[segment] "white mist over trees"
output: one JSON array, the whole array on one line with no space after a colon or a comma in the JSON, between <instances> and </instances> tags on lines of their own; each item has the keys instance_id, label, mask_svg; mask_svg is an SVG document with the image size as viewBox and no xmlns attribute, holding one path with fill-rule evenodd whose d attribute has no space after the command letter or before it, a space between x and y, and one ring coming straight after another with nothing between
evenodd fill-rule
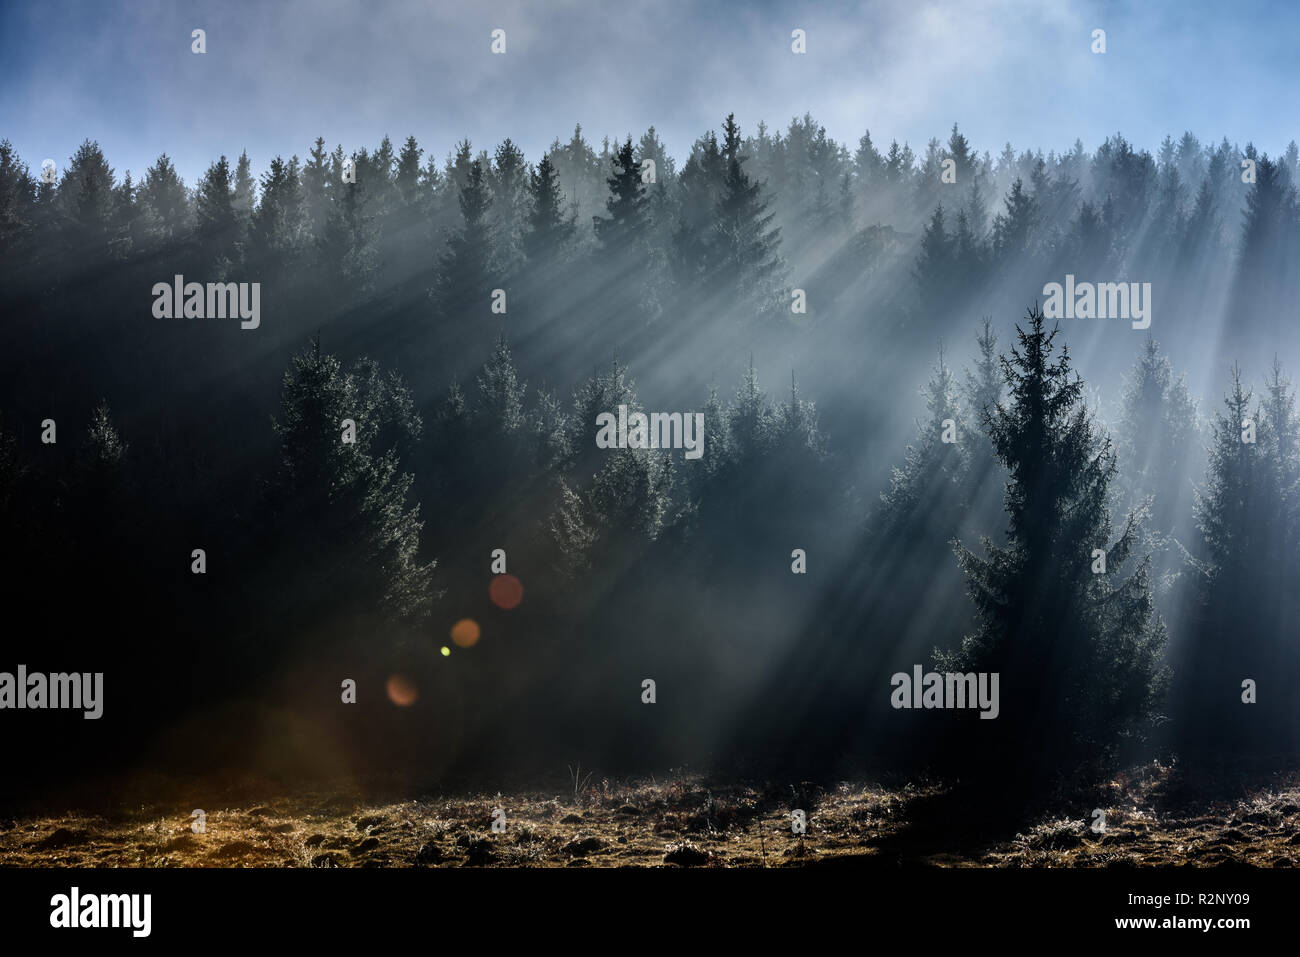
<instances>
[{"instance_id":1,"label":"white mist over trees","mask_svg":"<svg viewBox=\"0 0 1300 957\"><path fill-rule=\"evenodd\" d=\"M584 754L624 766L797 752L824 769L848 753L906 764L951 750L1052 755L1043 774L1172 750L1189 760L1292 754L1296 647L1287 637L1300 565L1300 439L1289 375L1300 340L1287 317L1300 248L1296 148L1276 157L1187 133L1148 152L1116 133L1092 150L980 149L957 128L917 149L864 132L856 145L836 143L810 115L744 132L733 114L673 158L653 129L592 145L581 127L532 158L507 139L489 152L462 140L441 160L412 136L347 153L319 137L305 155L250 159L236 142L190 188L164 153L142 176L120 175L88 140L49 183L0 141L0 286L6 318L0 352L0 509L24 564L6 587L55 607L64 632L94 636L89 607L141 617L133 660L145 682L165 634L181 627L224 653L214 673L192 679L195 708L247 689L251 665L403 667L418 677L442 766L475 769ZM958 669L1002 672L1005 704L994 735L890 722L888 674L935 658ZM149 288L180 273L197 281L261 282L264 318L258 330L149 317ZM1045 325L1035 302L1068 273L1088 282L1150 282L1155 294L1150 336L1108 319ZM618 408L701 412L706 455L689 461L677 449L597 449L595 417ZM488 600L488 555L500 547L525 589L521 606L505 611ZM84 560L102 570L83 609L58 600L61 570ZM483 625L482 641L441 656L450 626L467 617ZM660 692L652 725L634 692L650 673ZM189 574L190 549L206 548L209 572ZM1240 703L1243 680L1260 683L1259 705ZM59 422L60 442L40 441L43 420ZM169 597L133 609L165 581ZM356 423L356 443L341 442L343 420Z\"/></svg>"}]
</instances>

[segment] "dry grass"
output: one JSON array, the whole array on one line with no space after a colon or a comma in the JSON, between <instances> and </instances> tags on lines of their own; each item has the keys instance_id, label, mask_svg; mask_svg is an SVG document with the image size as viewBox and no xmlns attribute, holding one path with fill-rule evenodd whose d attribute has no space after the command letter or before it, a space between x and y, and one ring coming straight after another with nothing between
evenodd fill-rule
<instances>
[{"instance_id":1,"label":"dry grass","mask_svg":"<svg viewBox=\"0 0 1300 957\"><path fill-rule=\"evenodd\" d=\"M1106 831L1092 831L1091 809L1044 815L1017 831L936 851L933 842L910 841L917 803L946 793L935 784L891 789L851 782L827 789L806 784L720 786L695 776L662 783L592 783L578 778L565 794L460 795L390 803L357 803L321 793L207 809L206 834L192 834L188 814L145 807L112 816L77 814L0 820L0 860L6 866L213 867L499 866L504 867L752 867L807 866L840 858L863 864L905 862L934 866L1069 867L1241 864L1284 867L1300 865L1300 786L1256 793L1248 800L1173 804L1163 795L1163 769L1114 782L1105 793ZM807 834L793 835L789 810L799 807L807 813ZM507 811L507 831L492 833L492 811L499 805Z\"/></svg>"}]
</instances>

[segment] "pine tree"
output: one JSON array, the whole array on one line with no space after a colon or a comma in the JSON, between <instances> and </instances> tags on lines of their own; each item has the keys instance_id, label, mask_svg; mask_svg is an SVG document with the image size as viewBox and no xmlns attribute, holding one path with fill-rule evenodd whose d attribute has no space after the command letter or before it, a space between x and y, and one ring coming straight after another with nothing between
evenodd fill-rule
<instances>
[{"instance_id":1,"label":"pine tree","mask_svg":"<svg viewBox=\"0 0 1300 957\"><path fill-rule=\"evenodd\" d=\"M606 452L595 447L593 438L596 434L598 416L605 412L617 415L619 405L627 405L629 413L640 410L636 402L634 383L628 375L628 369L615 359L607 372L595 372L575 391L573 399L573 414L569 419L569 447L571 457L565 467L581 482L586 482L600 468Z\"/></svg>"},{"instance_id":2,"label":"pine tree","mask_svg":"<svg viewBox=\"0 0 1300 957\"><path fill-rule=\"evenodd\" d=\"M284 377L280 413L274 424L280 447L279 467L269 491L286 558L287 595L330 623L333 616L380 616L399 625L414 627L426 615L432 600L432 563L422 564L417 556L421 526L418 506L407 504L412 477L401 471L396 448L384 448L381 440L393 409L407 407L405 401L382 396L387 380L364 369L345 372L336 358L321 351L318 338L309 349L296 355ZM343 442L341 431L345 418L356 423L356 442Z\"/></svg>"},{"instance_id":3,"label":"pine tree","mask_svg":"<svg viewBox=\"0 0 1300 957\"><path fill-rule=\"evenodd\" d=\"M997 351L997 338L994 332L991 318L985 316L976 339L977 353L973 369L965 372L961 395L968 410L965 446L967 458L962 496L968 511L966 527L992 530L1001 515L1001 469L990 438L981 428L986 413L991 414L1001 401L1004 383Z\"/></svg>"},{"instance_id":4,"label":"pine tree","mask_svg":"<svg viewBox=\"0 0 1300 957\"><path fill-rule=\"evenodd\" d=\"M499 261L506 275L511 274L522 263L524 222L526 217L529 179L527 166L523 154L508 137L497 147L490 170L489 183L493 198L492 211L494 234L497 240Z\"/></svg>"},{"instance_id":5,"label":"pine tree","mask_svg":"<svg viewBox=\"0 0 1300 957\"><path fill-rule=\"evenodd\" d=\"M995 217L993 227L993 247L1000 261L1005 265L1014 258L1024 256L1030 252L1039 220L1039 209L1035 198L1025 191L1022 180L1017 177L1005 200L1005 211Z\"/></svg>"},{"instance_id":6,"label":"pine tree","mask_svg":"<svg viewBox=\"0 0 1300 957\"><path fill-rule=\"evenodd\" d=\"M1113 542L1107 496L1117 468L1109 438L1100 433L1082 402L1083 382L1072 371L1067 348L1053 359L1056 331L1046 332L1041 311L1029 311L1027 329L1017 329L1019 346L1001 360L1008 401L984 412L984 426L1009 474L1006 493L1007 533L1003 546L984 539L984 558L958 543L957 552L976 611L976 626L954 654L937 656L945 670L1000 673L1001 704L996 728L981 735L995 739L979 754L986 770L1026 775L1030 785L1036 772L1071 771L1079 764L1107 760L1121 735L1152 716L1160 691L1158 663L1165 628L1155 614L1146 560L1124 573L1141 516L1132 513ZM1095 549L1104 549L1105 566L1101 571Z\"/></svg>"},{"instance_id":7,"label":"pine tree","mask_svg":"<svg viewBox=\"0 0 1300 957\"><path fill-rule=\"evenodd\" d=\"M310 152L302 173L303 203L304 214L308 221L311 236L318 240L322 236L331 206L331 197L337 197L336 190L340 184L342 156L340 147L337 153L339 169L335 169L335 160L326 150L323 137L317 137Z\"/></svg>"},{"instance_id":8,"label":"pine tree","mask_svg":"<svg viewBox=\"0 0 1300 957\"><path fill-rule=\"evenodd\" d=\"M548 155L543 155L536 168L530 173L529 192L531 207L526 219L526 229L523 235L523 249L529 261L535 264L551 262L564 254L574 237L576 228L571 215L567 214L556 171Z\"/></svg>"},{"instance_id":9,"label":"pine tree","mask_svg":"<svg viewBox=\"0 0 1300 957\"><path fill-rule=\"evenodd\" d=\"M263 175L260 201L250 223L248 264L260 275L276 275L289 264L294 263L303 247L307 229L299 171L296 157L287 162L278 156L273 159L267 172Z\"/></svg>"},{"instance_id":10,"label":"pine tree","mask_svg":"<svg viewBox=\"0 0 1300 957\"><path fill-rule=\"evenodd\" d=\"M1264 155L1256 159L1256 179L1246 196L1246 207L1243 221L1234 299L1256 333L1276 335L1279 330L1278 305L1289 300L1290 291L1285 279L1296 260L1294 240L1297 234L1295 191L1288 176L1277 163Z\"/></svg>"},{"instance_id":11,"label":"pine tree","mask_svg":"<svg viewBox=\"0 0 1300 957\"><path fill-rule=\"evenodd\" d=\"M747 158L741 155L741 137L733 115L726 117L721 155L726 168L721 195L717 202L711 245L710 261L714 270L713 278L714 288L730 301L739 301L762 313L771 314L777 306L776 272L778 264L776 249L780 231L771 225L775 214L767 212L767 204L760 199L761 184L752 182L741 166Z\"/></svg>"},{"instance_id":12,"label":"pine tree","mask_svg":"<svg viewBox=\"0 0 1300 957\"><path fill-rule=\"evenodd\" d=\"M1117 448L1123 481L1128 491L1130 508L1149 497L1156 498L1151 527L1162 533L1169 533L1183 507L1177 492L1191 464L1190 456L1196 439L1196 419L1195 406L1183 379L1174 379L1169 361L1160 352L1154 338L1148 336L1142 354L1128 376L1122 399Z\"/></svg>"},{"instance_id":13,"label":"pine tree","mask_svg":"<svg viewBox=\"0 0 1300 957\"><path fill-rule=\"evenodd\" d=\"M0 141L0 276L4 276L17 266L17 252L26 242L32 229L36 184L27 164L23 163L10 142L6 139Z\"/></svg>"},{"instance_id":14,"label":"pine tree","mask_svg":"<svg viewBox=\"0 0 1300 957\"><path fill-rule=\"evenodd\" d=\"M1208 256L1217 250L1221 241L1222 223L1217 214L1213 191L1207 178L1201 183L1192 211L1185 220L1183 233L1179 247L1176 265L1179 270L1193 273L1204 264Z\"/></svg>"},{"instance_id":15,"label":"pine tree","mask_svg":"<svg viewBox=\"0 0 1300 957\"><path fill-rule=\"evenodd\" d=\"M722 195L725 166L715 134L711 131L694 144L691 155L684 164L678 183L680 194L678 206L678 220L672 235L671 270L683 298L694 301L700 288L714 273L713 255L715 250L708 242L714 214Z\"/></svg>"},{"instance_id":16,"label":"pine tree","mask_svg":"<svg viewBox=\"0 0 1300 957\"><path fill-rule=\"evenodd\" d=\"M1288 560L1282 530L1287 522L1261 408L1252 408L1253 394L1243 385L1239 368L1235 364L1223 407L1212 420L1206 479L1195 495L1197 538L1190 560L1195 613L1190 619L1187 645L1177 671L1175 712L1181 755L1191 769L1203 769L1207 763L1271 753L1280 736L1275 733L1294 717L1285 710L1288 650L1280 639L1289 631L1287 611L1290 603L1282 569ZM1256 681L1262 689L1257 705L1243 705L1243 681Z\"/></svg>"},{"instance_id":17,"label":"pine tree","mask_svg":"<svg viewBox=\"0 0 1300 957\"><path fill-rule=\"evenodd\" d=\"M550 540L557 554L551 565L565 579L580 580L586 577L591 567L591 553L598 535L590 509L580 494L562 479L557 481L557 502L546 519Z\"/></svg>"},{"instance_id":18,"label":"pine tree","mask_svg":"<svg viewBox=\"0 0 1300 957\"><path fill-rule=\"evenodd\" d=\"M492 202L482 163L476 160L471 164L467 181L459 190L459 203L462 221L461 227L447 236L445 251L439 261L438 278L438 298L445 319L465 322L469 317L487 314L490 306L490 293L495 284L495 235L488 215Z\"/></svg>"},{"instance_id":19,"label":"pine tree","mask_svg":"<svg viewBox=\"0 0 1300 957\"><path fill-rule=\"evenodd\" d=\"M526 387L520 382L506 338L503 334L498 339L492 355L477 378L478 394L477 413L481 421L481 432L513 436L526 425L524 406Z\"/></svg>"},{"instance_id":20,"label":"pine tree","mask_svg":"<svg viewBox=\"0 0 1300 957\"><path fill-rule=\"evenodd\" d=\"M420 193L421 157L423 153L414 135L408 135L398 156L395 178L395 185L402 205L408 209L420 210Z\"/></svg>"},{"instance_id":21,"label":"pine tree","mask_svg":"<svg viewBox=\"0 0 1300 957\"><path fill-rule=\"evenodd\" d=\"M949 301L954 265L954 241L947 233L943 205L938 204L923 232L914 275L919 287L921 306L925 318L932 322L942 317L937 314Z\"/></svg>"},{"instance_id":22,"label":"pine tree","mask_svg":"<svg viewBox=\"0 0 1300 957\"><path fill-rule=\"evenodd\" d=\"M82 256L105 251L110 234L114 203L114 174L97 143L86 140L72 157L59 185L57 201L64 219L65 238L71 249Z\"/></svg>"},{"instance_id":23,"label":"pine tree","mask_svg":"<svg viewBox=\"0 0 1300 957\"><path fill-rule=\"evenodd\" d=\"M230 264L238 255L235 247L238 240L240 227L235 202L236 196L227 159L223 154L215 163L211 164L199 183L196 194L196 240L200 243L205 261L216 266L215 275L224 276Z\"/></svg>"},{"instance_id":24,"label":"pine tree","mask_svg":"<svg viewBox=\"0 0 1300 957\"><path fill-rule=\"evenodd\" d=\"M775 436L774 414L769 401L760 386L751 356L746 372L727 410L727 425L729 464L734 468L745 471L753 468L761 457L768 451Z\"/></svg>"},{"instance_id":25,"label":"pine tree","mask_svg":"<svg viewBox=\"0 0 1300 957\"><path fill-rule=\"evenodd\" d=\"M399 204L400 198L396 180L397 157L390 138L385 134L379 147L372 153L362 150L357 155L357 185L361 188L376 222L382 229L386 229L391 214Z\"/></svg>"},{"instance_id":26,"label":"pine tree","mask_svg":"<svg viewBox=\"0 0 1300 957\"><path fill-rule=\"evenodd\" d=\"M968 461L965 438L967 423L959 404L956 382L941 345L933 374L923 391L928 415L925 421L917 423L917 443L906 448L904 466L894 469L888 489L882 493L880 511L875 525L877 533L888 536L905 535L931 542L948 542L956 532L963 505L962 486Z\"/></svg>"},{"instance_id":27,"label":"pine tree","mask_svg":"<svg viewBox=\"0 0 1300 957\"><path fill-rule=\"evenodd\" d=\"M189 230L191 221L187 191L168 156L163 153L148 170L139 190L139 203L149 215L153 241L160 245L171 245L185 238Z\"/></svg>"},{"instance_id":28,"label":"pine tree","mask_svg":"<svg viewBox=\"0 0 1300 957\"><path fill-rule=\"evenodd\" d=\"M378 270L377 230L362 193L355 185L344 183L337 188L317 243L320 264L324 267L327 282L333 290L332 299L342 301L363 298L372 291L375 276Z\"/></svg>"},{"instance_id":29,"label":"pine tree","mask_svg":"<svg viewBox=\"0 0 1300 957\"><path fill-rule=\"evenodd\" d=\"M113 209L110 221L110 238L109 243L113 259L120 261L128 260L137 245L143 237L138 229L139 223L136 217L136 198L137 190L129 170L127 170L121 184L113 192Z\"/></svg>"},{"instance_id":30,"label":"pine tree","mask_svg":"<svg viewBox=\"0 0 1300 957\"><path fill-rule=\"evenodd\" d=\"M251 162L245 150L241 152L235 169L233 206L241 228L246 229L251 219L255 204L256 182L251 170ZM321 145L323 151L323 141L318 141Z\"/></svg>"},{"instance_id":31,"label":"pine tree","mask_svg":"<svg viewBox=\"0 0 1300 957\"><path fill-rule=\"evenodd\" d=\"M609 192L605 205L607 216L593 216L593 226L598 240L605 251L624 257L636 250L648 226L647 201L639 167L635 159L631 138L629 137L612 158L614 170L607 180Z\"/></svg>"}]
</instances>

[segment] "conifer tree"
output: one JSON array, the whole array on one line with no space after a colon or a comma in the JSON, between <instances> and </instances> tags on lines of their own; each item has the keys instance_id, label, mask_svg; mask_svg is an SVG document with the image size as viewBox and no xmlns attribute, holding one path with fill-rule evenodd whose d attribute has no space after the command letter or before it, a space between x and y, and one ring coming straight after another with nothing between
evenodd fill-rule
<instances>
[{"instance_id":1,"label":"conifer tree","mask_svg":"<svg viewBox=\"0 0 1300 957\"><path fill-rule=\"evenodd\" d=\"M1153 530L1169 534L1181 510L1179 493L1183 478L1188 473L1196 440L1195 406L1183 378L1174 379L1169 361L1160 351L1155 339L1148 335L1141 355L1129 374L1123 395L1117 441L1117 448L1123 481L1128 492L1130 508L1148 497L1154 497L1155 503L1150 524Z\"/></svg>"},{"instance_id":2,"label":"conifer tree","mask_svg":"<svg viewBox=\"0 0 1300 957\"><path fill-rule=\"evenodd\" d=\"M255 205L256 181L251 170L251 162L245 149L241 153L236 166L233 187L234 191L233 206L242 228L246 229L251 219Z\"/></svg>"},{"instance_id":3,"label":"conifer tree","mask_svg":"<svg viewBox=\"0 0 1300 957\"><path fill-rule=\"evenodd\" d=\"M363 297L371 291L378 266L374 220L362 192L352 184L341 184L335 192L317 243L319 262L325 269L327 283L334 291L332 298L336 301L345 301Z\"/></svg>"},{"instance_id":4,"label":"conifer tree","mask_svg":"<svg viewBox=\"0 0 1300 957\"><path fill-rule=\"evenodd\" d=\"M268 492L285 557L286 594L328 622L332 616L380 616L399 625L416 626L426 613L434 596L431 579L433 564L419 562L420 508L408 501L412 475L402 472L395 447L385 448L381 437L392 422L393 409L410 408L405 401L381 394L393 382L364 369L344 371L338 359L322 351L317 338L309 349L296 355L284 377L280 413L274 424L280 447L278 467ZM355 422L355 442L344 442L342 431L345 418Z\"/></svg>"},{"instance_id":5,"label":"conifer tree","mask_svg":"<svg viewBox=\"0 0 1300 957\"><path fill-rule=\"evenodd\" d=\"M926 400L927 419L917 423L917 443L907 448L903 467L894 469L888 489L881 494L881 511L877 530L883 534L904 534L928 541L948 542L957 531L957 524L963 509L962 485L968 461L965 439L966 420L958 404L958 391L954 374L948 365L941 345L933 374L922 392Z\"/></svg>"},{"instance_id":6,"label":"conifer tree","mask_svg":"<svg viewBox=\"0 0 1300 957\"><path fill-rule=\"evenodd\" d=\"M1110 758L1121 734L1136 730L1154 714L1160 689L1159 661L1165 629L1155 613L1146 559L1127 570L1141 515L1131 513L1118 537L1113 540L1107 497L1117 469L1109 438L1100 433L1082 401L1083 382L1072 370L1067 348L1053 356L1057 331L1047 332L1041 312L1031 309L1026 329L1017 328L1018 346L1001 360L1007 400L983 414L984 426L1009 474L1005 503L1008 525L1003 545L984 538L984 557L958 543L957 553L975 609L976 625L953 654L937 656L945 670L1000 673L1000 714L980 756L986 770L1027 775L1030 785L1036 773L1074 770L1080 764L1098 764Z\"/></svg>"},{"instance_id":7,"label":"conifer tree","mask_svg":"<svg viewBox=\"0 0 1300 957\"><path fill-rule=\"evenodd\" d=\"M402 205L407 208L418 210L420 205L419 191L421 170L421 157L423 153L414 135L408 135L398 156L394 182Z\"/></svg>"},{"instance_id":8,"label":"conifer tree","mask_svg":"<svg viewBox=\"0 0 1300 957\"><path fill-rule=\"evenodd\" d=\"M17 268L16 254L28 239L33 223L36 183L26 163L22 162L10 141L0 139L0 276L8 275L9 270Z\"/></svg>"},{"instance_id":9,"label":"conifer tree","mask_svg":"<svg viewBox=\"0 0 1300 957\"><path fill-rule=\"evenodd\" d=\"M536 264L549 262L562 255L574 237L575 227L572 216L567 212L556 170L547 154L543 156L529 177L529 195L531 202L522 239L524 252L529 262Z\"/></svg>"},{"instance_id":10,"label":"conifer tree","mask_svg":"<svg viewBox=\"0 0 1300 957\"><path fill-rule=\"evenodd\" d=\"M741 166L747 158L741 154L742 143L739 130L732 113L725 120L722 153L725 170L720 197L717 202L710 260L713 267L715 288L728 299L741 301L758 311L769 314L777 307L776 283L778 230L771 225L775 214L767 212L767 204L760 198L761 184L752 182Z\"/></svg>"},{"instance_id":11,"label":"conifer tree","mask_svg":"<svg viewBox=\"0 0 1300 957\"><path fill-rule=\"evenodd\" d=\"M470 166L467 180L458 192L462 226L448 235L438 270L438 295L444 319L464 322L471 316L486 315L490 307L490 293L495 284L495 235L489 216L492 201L482 163L476 159Z\"/></svg>"},{"instance_id":12,"label":"conifer tree","mask_svg":"<svg viewBox=\"0 0 1300 957\"><path fill-rule=\"evenodd\" d=\"M252 217L249 230L249 249L248 262L258 275L276 275L279 271L296 262L306 239L306 224L300 175L296 156L287 162L278 156L273 159L267 172L263 175L260 201Z\"/></svg>"},{"instance_id":13,"label":"conifer tree","mask_svg":"<svg viewBox=\"0 0 1300 957\"><path fill-rule=\"evenodd\" d=\"M66 240L73 251L80 255L102 254L107 247L114 207L114 174L97 143L85 140L72 158L60 182L57 201L63 215Z\"/></svg>"},{"instance_id":14,"label":"conifer tree","mask_svg":"<svg viewBox=\"0 0 1300 957\"><path fill-rule=\"evenodd\" d=\"M165 153L148 170L139 190L139 203L150 215L152 238L156 244L168 244L177 242L185 238L190 226L190 213L187 192L170 159Z\"/></svg>"},{"instance_id":15,"label":"conifer tree","mask_svg":"<svg viewBox=\"0 0 1300 957\"><path fill-rule=\"evenodd\" d=\"M237 258L236 244L239 239L240 226L235 204L236 195L227 158L223 155L209 167L198 186L195 205L196 221L195 238L201 246L203 257L207 264L216 265L217 275L224 275L230 263Z\"/></svg>"},{"instance_id":16,"label":"conifer tree","mask_svg":"<svg viewBox=\"0 0 1300 957\"><path fill-rule=\"evenodd\" d=\"M648 225L646 211L647 201L638 163L635 158L631 137L612 156L613 171L607 179L609 191L606 201L606 216L593 216L595 233L603 249L625 258L637 249Z\"/></svg>"},{"instance_id":17,"label":"conifer tree","mask_svg":"<svg viewBox=\"0 0 1300 957\"><path fill-rule=\"evenodd\" d=\"M308 160L302 170L303 208L312 236L318 240L322 236L331 206L331 196L337 201L337 190L340 185L341 169L336 169L334 159L327 151L323 137L317 137L308 155ZM341 167L342 157L341 146L337 153L338 163Z\"/></svg>"},{"instance_id":18,"label":"conifer tree","mask_svg":"<svg viewBox=\"0 0 1300 957\"><path fill-rule=\"evenodd\" d=\"M948 303L955 263L953 238L947 232L943 205L938 204L923 232L916 266L914 272L919 287L922 310L925 319L932 322L941 317L936 314Z\"/></svg>"}]
</instances>

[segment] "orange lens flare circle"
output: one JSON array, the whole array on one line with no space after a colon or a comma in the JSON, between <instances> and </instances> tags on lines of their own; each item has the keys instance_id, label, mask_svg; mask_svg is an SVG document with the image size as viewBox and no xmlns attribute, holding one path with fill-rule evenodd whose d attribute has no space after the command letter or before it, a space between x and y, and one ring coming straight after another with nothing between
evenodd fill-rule
<instances>
[{"instance_id":1,"label":"orange lens flare circle","mask_svg":"<svg viewBox=\"0 0 1300 957\"><path fill-rule=\"evenodd\" d=\"M453 643L460 648L470 648L478 642L481 636L481 629L476 621L466 618L455 623L450 632Z\"/></svg>"},{"instance_id":2,"label":"orange lens flare circle","mask_svg":"<svg viewBox=\"0 0 1300 957\"><path fill-rule=\"evenodd\" d=\"M502 574L492 578L489 589L490 600L499 607L506 610L515 609L523 600L523 585L514 575Z\"/></svg>"},{"instance_id":3,"label":"orange lens flare circle","mask_svg":"<svg viewBox=\"0 0 1300 957\"><path fill-rule=\"evenodd\" d=\"M391 702L400 707L407 707L413 704L418 698L418 692L414 683L404 675L394 674L387 679L386 686L386 692Z\"/></svg>"}]
</instances>

